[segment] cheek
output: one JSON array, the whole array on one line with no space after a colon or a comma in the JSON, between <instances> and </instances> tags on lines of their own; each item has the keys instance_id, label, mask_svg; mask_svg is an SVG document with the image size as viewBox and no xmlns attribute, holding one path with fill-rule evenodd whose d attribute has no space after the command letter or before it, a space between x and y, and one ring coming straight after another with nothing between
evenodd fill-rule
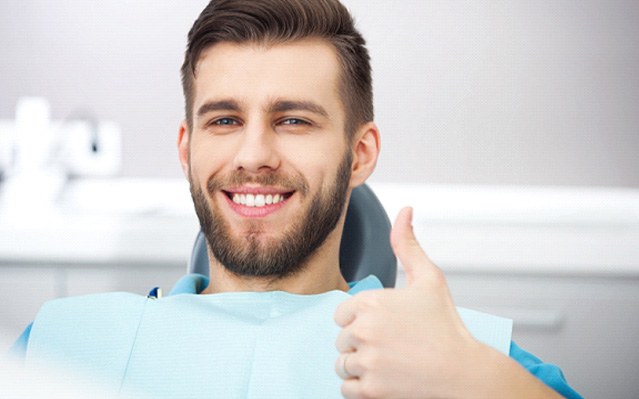
<instances>
[{"instance_id":1,"label":"cheek","mask_svg":"<svg viewBox=\"0 0 639 399\"><path fill-rule=\"evenodd\" d=\"M191 176L199 180L205 180L218 170L219 170L224 163L224 155L225 151L219 151L224 146L216 146L209 143L195 142L191 148L190 159Z\"/></svg>"},{"instance_id":2,"label":"cheek","mask_svg":"<svg viewBox=\"0 0 639 399\"><path fill-rule=\"evenodd\" d=\"M322 137L322 135L337 135L333 132L320 133L317 137L310 138L300 137L295 137L288 140L284 139L280 141L279 150L280 154L287 159L296 162L296 164L308 164L320 165L325 168L330 167L332 164L337 163L341 160L347 144L336 138L330 138Z\"/></svg>"},{"instance_id":3,"label":"cheek","mask_svg":"<svg viewBox=\"0 0 639 399\"><path fill-rule=\"evenodd\" d=\"M312 164L307 159L302 169L298 169L302 174L311 188L311 192L326 194L333 190L338 179L337 176L341 159L325 156L318 159L320 161Z\"/></svg>"},{"instance_id":4,"label":"cheek","mask_svg":"<svg viewBox=\"0 0 639 399\"><path fill-rule=\"evenodd\" d=\"M303 148L298 147L284 152L286 155L282 157L282 165L284 166L288 164L290 167L295 169L305 177L309 182L317 184L317 179L324 175L330 167L330 156L320 147L309 144Z\"/></svg>"}]
</instances>

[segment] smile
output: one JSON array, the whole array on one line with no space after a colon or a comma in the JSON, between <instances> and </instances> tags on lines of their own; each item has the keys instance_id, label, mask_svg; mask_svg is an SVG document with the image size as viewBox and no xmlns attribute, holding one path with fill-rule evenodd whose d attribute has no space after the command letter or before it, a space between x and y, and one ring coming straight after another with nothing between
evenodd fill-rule
<instances>
[{"instance_id":1,"label":"smile","mask_svg":"<svg viewBox=\"0 0 639 399\"><path fill-rule=\"evenodd\" d=\"M287 199L287 195L290 196L290 194L283 193L281 194L243 194L233 193L231 199L234 203L250 207L263 207L269 205L277 204Z\"/></svg>"},{"instance_id":2,"label":"smile","mask_svg":"<svg viewBox=\"0 0 639 399\"><path fill-rule=\"evenodd\" d=\"M246 217L263 217L276 211L282 207L286 202L296 191L285 192L287 191L261 187L263 188L234 189L227 191L223 191L231 208L240 215Z\"/></svg>"}]
</instances>

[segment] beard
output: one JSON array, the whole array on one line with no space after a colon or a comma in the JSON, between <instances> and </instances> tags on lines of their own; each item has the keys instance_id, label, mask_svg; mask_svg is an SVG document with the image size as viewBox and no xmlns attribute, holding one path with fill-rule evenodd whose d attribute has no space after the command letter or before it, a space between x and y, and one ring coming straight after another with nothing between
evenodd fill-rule
<instances>
[{"instance_id":1,"label":"beard","mask_svg":"<svg viewBox=\"0 0 639 399\"><path fill-rule=\"evenodd\" d=\"M190 188L197 216L213 256L229 271L238 276L282 278L298 273L303 269L309 257L323 244L330 233L335 229L344 209L351 173L352 153L347 149L339 166L334 183L328 189L319 191L311 199L307 209L287 226L278 238L261 240L259 236L260 221L253 221L243 237L234 237L228 223L223 217L219 209L211 209L207 197L196 183L190 177ZM241 171L235 171L226 179L211 177L207 183L208 196L212 196L224 186L236 186L245 183L256 183L264 185L276 185L292 189L303 197L307 195L310 187L302 175L288 177L275 174L256 176L250 176Z\"/></svg>"}]
</instances>

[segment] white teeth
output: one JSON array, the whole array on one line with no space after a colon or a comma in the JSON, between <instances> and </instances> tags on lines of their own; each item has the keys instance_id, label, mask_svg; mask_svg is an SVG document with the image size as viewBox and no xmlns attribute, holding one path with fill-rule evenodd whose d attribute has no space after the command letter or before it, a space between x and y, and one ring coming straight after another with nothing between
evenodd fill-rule
<instances>
[{"instance_id":1,"label":"white teeth","mask_svg":"<svg viewBox=\"0 0 639 399\"><path fill-rule=\"evenodd\" d=\"M268 195L260 194L236 194L238 193L232 195L232 201L237 204L239 204L250 207L263 207L267 205L276 204L284 200L285 199L284 195L277 194L273 195L269 194Z\"/></svg>"}]
</instances>

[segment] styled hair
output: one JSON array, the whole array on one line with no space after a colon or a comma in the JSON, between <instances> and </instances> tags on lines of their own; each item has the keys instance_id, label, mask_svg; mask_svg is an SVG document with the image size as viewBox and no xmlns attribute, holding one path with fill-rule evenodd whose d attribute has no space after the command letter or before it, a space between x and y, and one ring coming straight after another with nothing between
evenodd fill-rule
<instances>
[{"instance_id":1,"label":"styled hair","mask_svg":"<svg viewBox=\"0 0 639 399\"><path fill-rule=\"evenodd\" d=\"M189 128L193 129L194 82L197 64L201 54L204 50L220 42L249 43L272 45L309 38L321 38L333 46L340 62L339 93L345 110L346 120L345 127L346 133L349 139L360 125L373 120L372 80L369 54L365 46L365 40L355 27L353 19L346 7L337 0L212 0L201 13L189 32L184 61L181 69L182 83L184 93L186 118Z\"/></svg>"}]
</instances>

